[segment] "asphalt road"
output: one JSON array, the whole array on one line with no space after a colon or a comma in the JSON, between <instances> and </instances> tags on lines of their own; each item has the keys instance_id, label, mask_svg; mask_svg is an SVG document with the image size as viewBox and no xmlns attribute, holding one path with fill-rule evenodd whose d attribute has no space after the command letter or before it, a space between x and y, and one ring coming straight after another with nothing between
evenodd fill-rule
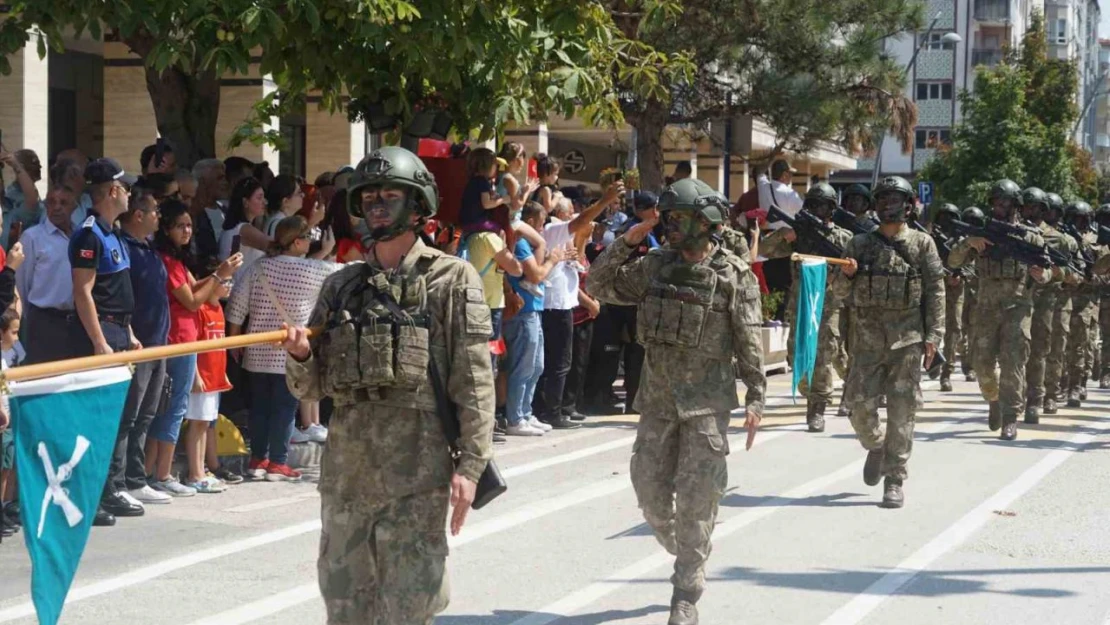
<instances>
[{"instance_id":1,"label":"asphalt road","mask_svg":"<svg viewBox=\"0 0 1110 625\"><path fill-rule=\"evenodd\" d=\"M723 500L708 572L710 583L700 605L703 624L757 624L1110 623L1110 542L1106 512L1110 501L1110 420L1105 419L1110 393L1092 390L1086 406L1020 429L1017 442L1004 444L986 429L986 408L973 385L959 381L955 393L941 395L927 382L927 406L920 412L904 510L878 509L882 487L865 487L860 476L864 455L846 419L830 416L827 433L804 433L804 407L790 405L788 379L782 375L770 378L771 409L753 451L743 452L742 418L733 419L729 490ZM635 418L592 419L584 429L533 439L512 439L497 452L511 490L488 509L473 514L449 557L453 602L437 622L442 625L534 625L665 624L671 561L643 525L627 475ZM326 622L315 584L320 502L312 484L246 483L220 495L204 495L149 509L144 519L121 519L117 528L95 528L61 622L68 625L143 624L206 625L314 625ZM22 540L8 540L0 548L0 623L34 623L28 596L30 570Z\"/></svg>"}]
</instances>

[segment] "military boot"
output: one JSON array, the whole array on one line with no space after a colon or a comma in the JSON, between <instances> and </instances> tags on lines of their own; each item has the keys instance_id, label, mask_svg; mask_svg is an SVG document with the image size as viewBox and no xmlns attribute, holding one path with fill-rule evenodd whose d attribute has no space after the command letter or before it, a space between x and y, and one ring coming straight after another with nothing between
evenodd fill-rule
<instances>
[{"instance_id":1,"label":"military boot","mask_svg":"<svg viewBox=\"0 0 1110 625\"><path fill-rule=\"evenodd\" d=\"M927 373L930 380L935 380L939 377L940 373L936 368L933 368L929 370L928 369Z\"/></svg>"},{"instance_id":2,"label":"military boot","mask_svg":"<svg viewBox=\"0 0 1110 625\"><path fill-rule=\"evenodd\" d=\"M1099 388L1105 390L1110 388L1110 372L1103 374L1100 379Z\"/></svg>"},{"instance_id":3,"label":"military boot","mask_svg":"<svg viewBox=\"0 0 1110 625\"><path fill-rule=\"evenodd\" d=\"M970 370L965 374L965 378L967 382L977 382L977 377L974 370Z\"/></svg>"},{"instance_id":4,"label":"military boot","mask_svg":"<svg viewBox=\"0 0 1110 625\"><path fill-rule=\"evenodd\" d=\"M904 496L902 488L903 480L887 476L885 480L883 502L879 505L883 508L893 509L902 508L904 504Z\"/></svg>"},{"instance_id":5,"label":"military boot","mask_svg":"<svg viewBox=\"0 0 1110 625\"><path fill-rule=\"evenodd\" d=\"M1053 396L1051 397L1046 397L1044 401L1044 405L1043 410L1044 414L1049 415L1053 415L1058 413L1058 406L1056 398Z\"/></svg>"},{"instance_id":6,"label":"military boot","mask_svg":"<svg viewBox=\"0 0 1110 625\"><path fill-rule=\"evenodd\" d=\"M837 416L840 417L850 417L850 410L847 404L842 402L838 407Z\"/></svg>"},{"instance_id":7,"label":"military boot","mask_svg":"<svg viewBox=\"0 0 1110 625\"><path fill-rule=\"evenodd\" d=\"M701 592L686 591L675 588L672 595L670 616L667 625L697 625L699 622L696 604L700 597Z\"/></svg>"},{"instance_id":8,"label":"military boot","mask_svg":"<svg viewBox=\"0 0 1110 625\"><path fill-rule=\"evenodd\" d=\"M1004 421L1000 435L1000 440L1007 441L1014 441L1017 437L1017 431L1016 416L1014 417L1007 417Z\"/></svg>"},{"instance_id":9,"label":"military boot","mask_svg":"<svg viewBox=\"0 0 1110 625\"><path fill-rule=\"evenodd\" d=\"M807 424L809 432L821 432L825 431L825 423L824 412L826 408L826 402L822 400L813 400L807 404Z\"/></svg>"},{"instance_id":10,"label":"military boot","mask_svg":"<svg viewBox=\"0 0 1110 625\"><path fill-rule=\"evenodd\" d=\"M940 392L953 392L953 387L950 378L950 374L944 374L940 380Z\"/></svg>"},{"instance_id":11,"label":"military boot","mask_svg":"<svg viewBox=\"0 0 1110 625\"><path fill-rule=\"evenodd\" d=\"M1066 405L1070 408L1080 408L1082 405L1081 398L1077 389L1073 388L1068 391L1068 397Z\"/></svg>"},{"instance_id":12,"label":"military boot","mask_svg":"<svg viewBox=\"0 0 1110 625\"><path fill-rule=\"evenodd\" d=\"M869 486L877 485L882 477L881 472L884 453L883 449L869 451L863 469L863 479L865 484Z\"/></svg>"},{"instance_id":13,"label":"military boot","mask_svg":"<svg viewBox=\"0 0 1110 625\"><path fill-rule=\"evenodd\" d=\"M992 401L990 404L988 424L991 431L998 431L1002 426L1002 416L1000 403L997 401Z\"/></svg>"},{"instance_id":14,"label":"military boot","mask_svg":"<svg viewBox=\"0 0 1110 625\"><path fill-rule=\"evenodd\" d=\"M1027 403L1024 418L1024 423L1034 425L1039 423L1040 411L1042 402L1034 398L1030 398Z\"/></svg>"},{"instance_id":15,"label":"military boot","mask_svg":"<svg viewBox=\"0 0 1110 625\"><path fill-rule=\"evenodd\" d=\"M1080 384L1078 393L1080 401L1085 401L1088 399L1087 388L1087 378L1083 377Z\"/></svg>"}]
</instances>

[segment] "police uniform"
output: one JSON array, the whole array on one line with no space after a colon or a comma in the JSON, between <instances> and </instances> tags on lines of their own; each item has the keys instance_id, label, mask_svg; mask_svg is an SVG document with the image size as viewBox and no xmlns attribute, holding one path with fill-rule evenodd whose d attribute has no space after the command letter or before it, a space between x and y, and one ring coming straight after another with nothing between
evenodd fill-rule
<instances>
[{"instance_id":1,"label":"police uniform","mask_svg":"<svg viewBox=\"0 0 1110 625\"><path fill-rule=\"evenodd\" d=\"M92 269L97 272L92 290L92 297L103 334L108 346L114 351L124 351L130 347L130 322L134 307L134 297L130 276L130 257L117 229L104 224L95 211L90 211L89 215L72 237L69 246L69 258L72 269ZM92 343L78 315L74 314L71 323L76 354L91 355L95 352Z\"/></svg>"}]
</instances>

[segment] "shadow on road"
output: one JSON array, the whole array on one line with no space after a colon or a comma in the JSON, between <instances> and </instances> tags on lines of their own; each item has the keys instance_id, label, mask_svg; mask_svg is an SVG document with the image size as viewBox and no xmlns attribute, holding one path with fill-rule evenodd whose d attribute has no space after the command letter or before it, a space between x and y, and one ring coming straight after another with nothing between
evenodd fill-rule
<instances>
[{"instance_id":1,"label":"shadow on road","mask_svg":"<svg viewBox=\"0 0 1110 625\"><path fill-rule=\"evenodd\" d=\"M634 610L610 610L574 616L562 616L515 610L495 610L493 614L475 615L451 615L438 617L435 621L435 625L507 625L525 617L536 616L546 616L553 617L561 625L599 625L621 620L648 616L654 614L669 612L669 607L662 605L652 605Z\"/></svg>"},{"instance_id":2,"label":"shadow on road","mask_svg":"<svg viewBox=\"0 0 1110 625\"><path fill-rule=\"evenodd\" d=\"M727 494L721 501L720 505L730 507L759 507L767 505L770 501L781 500L781 503L774 503L775 507L844 507L875 506L878 502L870 500L844 501L847 499L857 497L866 497L866 494L843 492L838 494L828 494L797 498L785 498L773 495L759 496L751 496L738 493Z\"/></svg>"},{"instance_id":3,"label":"shadow on road","mask_svg":"<svg viewBox=\"0 0 1110 625\"><path fill-rule=\"evenodd\" d=\"M897 594L907 596L930 597L987 593L1036 598L1059 598L1075 596L1074 592L1062 589L1033 587L1010 590L994 590L990 588L991 580L986 578L1019 575L1048 575L1106 573L1110 572L1110 567L1056 567L1052 568L1019 568L997 569L920 571L910 584L900 589ZM811 572L778 573L745 567L731 567L710 578L715 580L748 582L761 586L856 594L864 593L872 584L890 571L828 569Z\"/></svg>"}]
</instances>

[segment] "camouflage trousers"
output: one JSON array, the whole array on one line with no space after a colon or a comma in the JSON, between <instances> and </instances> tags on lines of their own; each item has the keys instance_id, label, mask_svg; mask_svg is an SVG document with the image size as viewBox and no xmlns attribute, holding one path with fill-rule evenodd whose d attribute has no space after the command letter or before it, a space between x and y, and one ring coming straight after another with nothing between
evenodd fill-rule
<instances>
[{"instance_id":1,"label":"camouflage trousers","mask_svg":"<svg viewBox=\"0 0 1110 625\"><path fill-rule=\"evenodd\" d=\"M1004 422L1015 422L1018 415L1024 412L1026 401L1026 364L1029 358L1033 307L1031 302L1004 307L980 299L975 315L974 346L974 367L982 396L990 402L999 401Z\"/></svg>"},{"instance_id":2,"label":"camouflage trousers","mask_svg":"<svg viewBox=\"0 0 1110 625\"><path fill-rule=\"evenodd\" d=\"M436 614L448 607L449 587L445 566L448 551L445 527L450 493L448 488L438 488L402 497L374 506L342 498L332 493L322 492L322 530L318 563L319 586L326 606L329 625L431 625Z\"/></svg>"},{"instance_id":3,"label":"camouflage trousers","mask_svg":"<svg viewBox=\"0 0 1110 625\"><path fill-rule=\"evenodd\" d=\"M1039 405L1046 397L1046 375L1047 365L1053 342L1053 315L1062 293L1057 289L1043 289L1035 292L1033 298L1033 313L1031 319L1031 345L1030 354L1026 367L1026 393L1029 405Z\"/></svg>"},{"instance_id":4,"label":"camouflage trousers","mask_svg":"<svg viewBox=\"0 0 1110 625\"><path fill-rule=\"evenodd\" d=\"M964 299L961 315L963 334L962 341L964 345L963 354L961 361L961 370L966 374L973 370L974 354L974 343L973 334L975 326L974 319L974 314L978 304L978 282L974 279L965 280Z\"/></svg>"},{"instance_id":5,"label":"camouflage trousers","mask_svg":"<svg viewBox=\"0 0 1110 625\"><path fill-rule=\"evenodd\" d=\"M827 404L831 401L834 388L834 372L842 342L840 330L840 310L835 309L831 311L826 310L819 329L817 351L811 385L804 377L799 384L799 392L809 400L821 401ZM794 340L788 340L788 362L792 367L794 360Z\"/></svg>"},{"instance_id":6,"label":"camouflage trousers","mask_svg":"<svg viewBox=\"0 0 1110 625\"><path fill-rule=\"evenodd\" d=\"M642 411L631 461L631 480L645 519L661 543L677 543L672 585L681 590L699 592L705 588L705 566L711 551L711 537L717 517L719 502L727 486L727 467L729 414L709 415L680 420L673 406L653 407Z\"/></svg>"},{"instance_id":7,"label":"camouflage trousers","mask_svg":"<svg viewBox=\"0 0 1110 625\"><path fill-rule=\"evenodd\" d=\"M1102 340L1100 359L1101 369L1098 373L1100 377L1110 374L1110 294L1105 294L1101 296L1099 310L1099 329Z\"/></svg>"},{"instance_id":8,"label":"camouflage trousers","mask_svg":"<svg viewBox=\"0 0 1110 625\"><path fill-rule=\"evenodd\" d=\"M966 351L966 346L963 342L963 329L962 318L964 303L964 281L957 277L947 277L945 281L946 291L946 312L943 354L947 361L942 370L942 377L949 378L954 371L957 357L963 358Z\"/></svg>"},{"instance_id":9,"label":"camouflage trousers","mask_svg":"<svg viewBox=\"0 0 1110 625\"><path fill-rule=\"evenodd\" d=\"M1051 342L1049 355L1046 360L1044 377L1045 397L1055 400L1059 400L1062 380L1067 354L1071 326L1072 308L1072 296L1062 292L1058 297L1051 318ZM1045 346L1033 344L1036 349L1043 349Z\"/></svg>"},{"instance_id":10,"label":"camouflage trousers","mask_svg":"<svg viewBox=\"0 0 1110 625\"><path fill-rule=\"evenodd\" d=\"M861 444L868 451L884 449L883 475L903 480L907 478L907 464L912 451L915 414L922 400L920 388L921 365L924 351L923 344L916 344L892 350L877 349L861 344L857 345L846 386L845 401L851 408L850 420ZM879 417L879 398L882 394L887 396L887 417L885 431Z\"/></svg>"},{"instance_id":11,"label":"camouflage trousers","mask_svg":"<svg viewBox=\"0 0 1110 625\"><path fill-rule=\"evenodd\" d=\"M1095 347L1097 336L1099 306L1096 295L1079 294L1072 298L1072 311L1070 337L1068 349L1065 391L1077 390L1091 375L1093 371Z\"/></svg>"}]
</instances>

